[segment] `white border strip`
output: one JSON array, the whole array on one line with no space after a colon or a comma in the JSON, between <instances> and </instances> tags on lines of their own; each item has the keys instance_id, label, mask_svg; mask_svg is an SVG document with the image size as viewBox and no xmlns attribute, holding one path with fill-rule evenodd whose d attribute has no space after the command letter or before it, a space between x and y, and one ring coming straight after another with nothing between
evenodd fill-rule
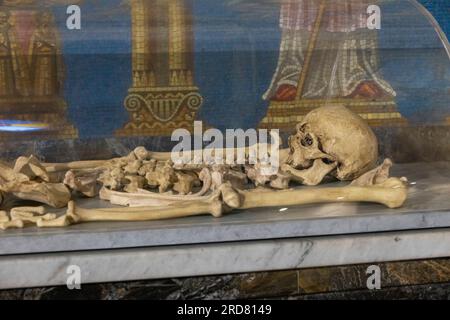
<instances>
[{"instance_id":1,"label":"white border strip","mask_svg":"<svg viewBox=\"0 0 450 320\"><path fill-rule=\"evenodd\" d=\"M81 267L81 284L171 278L239 273L343 265L438 258L443 257L450 257L450 229L368 234L363 235L289 239L283 240L239 242L224 244L216 244L149 248L122 250L95 251L52 254L8 256L0 257L0 289L23 288L65 285L68 277L67 268L72 265Z\"/></svg>"}]
</instances>

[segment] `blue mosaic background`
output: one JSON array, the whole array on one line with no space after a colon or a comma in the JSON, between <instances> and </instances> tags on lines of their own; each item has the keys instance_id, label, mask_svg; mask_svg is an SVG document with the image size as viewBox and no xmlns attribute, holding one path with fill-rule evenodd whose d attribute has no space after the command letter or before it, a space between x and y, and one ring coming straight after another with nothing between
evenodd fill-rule
<instances>
[{"instance_id":1,"label":"blue mosaic background","mask_svg":"<svg viewBox=\"0 0 450 320\"><path fill-rule=\"evenodd\" d=\"M260 98L268 87L277 63L280 38L280 32L278 26L279 8L265 6L266 0L246 0L244 6L231 1L194 0L196 51L196 81L206 101L198 117L219 128L255 127L266 113L268 103ZM81 138L110 136L127 121L128 116L123 106L123 102L131 82L130 34L131 30L129 7L124 0L85 0L82 5L82 31L70 31L65 28L66 7L54 8L63 41L63 50L67 73L65 89L65 97L69 105L70 118L79 130ZM413 123L437 123L450 114L450 63L441 41L425 16L408 0L382 1L382 29L380 33L380 55L383 75L392 85L398 93L398 101L400 112ZM429 10L445 32L450 36L450 0L425 1L421 3Z\"/></svg>"},{"instance_id":2,"label":"blue mosaic background","mask_svg":"<svg viewBox=\"0 0 450 320\"><path fill-rule=\"evenodd\" d=\"M446 0L420 0L419 2L431 12L434 17L439 23L441 27L447 35L447 38L450 34L450 1Z\"/></svg>"}]
</instances>

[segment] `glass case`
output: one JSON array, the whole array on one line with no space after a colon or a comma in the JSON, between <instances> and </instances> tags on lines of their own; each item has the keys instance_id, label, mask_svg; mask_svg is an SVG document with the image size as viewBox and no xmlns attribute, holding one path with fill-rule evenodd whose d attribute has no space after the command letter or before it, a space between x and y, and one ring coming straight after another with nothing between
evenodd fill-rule
<instances>
[{"instance_id":1,"label":"glass case","mask_svg":"<svg viewBox=\"0 0 450 320\"><path fill-rule=\"evenodd\" d=\"M2 1L1 10L2 27L1 140L25 146L14 150L19 154L27 153L27 146L38 140L45 151L38 155L52 161L102 157L115 152L107 144L99 143L94 147L78 146L77 141L89 140L94 144L105 139L119 143L137 136L152 149L170 149L167 139L177 127L191 130L195 120L203 121L206 126L222 129L235 128L276 128L289 133L309 111L322 105L339 103L347 106L360 115L376 130L393 132L382 146L389 157L394 150L402 162L429 159L422 151L431 146L418 146L418 155L405 155L409 150L397 150L397 135L404 132L408 136L418 131L439 129L443 141L434 141L433 150L445 149L445 127L448 123L449 50L446 35L432 14L416 1L324 1L225 1L221 3L206 1L138 1L86 2L79 6L62 0L45 2L25 1ZM47 148L54 142L74 151L57 155ZM14 151L2 149L8 158ZM414 139L418 145L423 138Z\"/></svg>"}]
</instances>

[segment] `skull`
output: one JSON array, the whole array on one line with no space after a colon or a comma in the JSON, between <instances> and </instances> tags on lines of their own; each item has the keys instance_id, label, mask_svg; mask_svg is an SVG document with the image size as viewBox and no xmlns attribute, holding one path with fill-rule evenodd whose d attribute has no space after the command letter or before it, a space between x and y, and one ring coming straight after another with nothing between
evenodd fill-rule
<instances>
[{"instance_id":1,"label":"skull","mask_svg":"<svg viewBox=\"0 0 450 320\"><path fill-rule=\"evenodd\" d=\"M326 175L331 174L340 180L352 180L357 178L375 167L378 157L378 144L376 136L366 122L359 116L343 106L336 105L318 108L307 114L303 121L297 125L296 134L289 138L290 154L287 163L292 168L290 172L300 174L304 171L309 177L314 176L316 168L321 168L317 175L321 175L319 179L314 179L318 184ZM330 169L326 172L327 164Z\"/></svg>"}]
</instances>

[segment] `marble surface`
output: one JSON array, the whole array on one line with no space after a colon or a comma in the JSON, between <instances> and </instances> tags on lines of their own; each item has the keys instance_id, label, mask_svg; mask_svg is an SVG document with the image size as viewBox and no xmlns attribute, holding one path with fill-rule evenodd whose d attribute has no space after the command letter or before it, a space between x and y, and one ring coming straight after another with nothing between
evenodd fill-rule
<instances>
[{"instance_id":1,"label":"marble surface","mask_svg":"<svg viewBox=\"0 0 450 320\"><path fill-rule=\"evenodd\" d=\"M396 165L392 175L408 177L411 184L409 199L403 208L394 210L371 204L336 204L312 205L288 208L280 213L280 208L240 211L218 219L207 216L152 222L126 223L95 223L78 225L63 229L32 229L0 231L0 255L35 253L80 251L102 249L120 249L142 247L230 242L350 234L354 234L421 229L450 228L450 162L433 162ZM81 207L106 206L106 202L94 201L80 202Z\"/></svg>"},{"instance_id":2,"label":"marble surface","mask_svg":"<svg viewBox=\"0 0 450 320\"><path fill-rule=\"evenodd\" d=\"M39 254L0 256L0 289L23 288L65 285L70 274L67 273L69 267L75 265L81 269L81 280L82 284L173 278L279 270L284 270L369 263L373 264L389 261L401 261L450 257L450 229L439 229L367 234L331 236L289 239L267 240L224 243L214 243L198 245L166 246L142 248Z\"/></svg>"}]
</instances>

